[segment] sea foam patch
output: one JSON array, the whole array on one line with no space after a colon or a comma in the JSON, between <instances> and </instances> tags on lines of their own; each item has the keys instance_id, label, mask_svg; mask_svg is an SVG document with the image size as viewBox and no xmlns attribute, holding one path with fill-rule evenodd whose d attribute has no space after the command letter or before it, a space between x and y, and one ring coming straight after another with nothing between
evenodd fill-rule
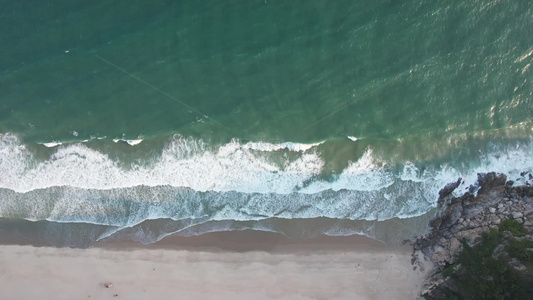
<instances>
[{"instance_id":1,"label":"sea foam patch","mask_svg":"<svg viewBox=\"0 0 533 300\"><path fill-rule=\"evenodd\" d=\"M136 139L127 139L123 138L119 139L120 138L114 138L113 141L114 143L123 142L131 146L134 146L139 144L144 140L140 137ZM97 139L101 139L103 138L99 138Z\"/></svg>"},{"instance_id":2,"label":"sea foam patch","mask_svg":"<svg viewBox=\"0 0 533 300\"><path fill-rule=\"evenodd\" d=\"M2 134L0 138L0 187L20 193L66 186L79 189L116 191L139 186L183 188L190 190L190 194L182 193L178 197L197 197L197 193L210 193L220 209L213 218L222 220L226 218L245 220L251 216L279 216L290 218L295 211L307 212L309 217L369 218L410 217L424 212L429 207L436 204L439 189L461 177L465 180L458 191L463 190L477 181L477 174L494 170L507 174L512 179L525 171L533 171L533 143L523 143L503 148L490 147L477 161L473 161L465 168L459 169L451 164L444 164L437 167L418 167L415 162L405 162L402 168L391 166L382 158L376 157L370 147L361 156L353 161L339 174L325 176L321 173L325 163L319 152L311 149L301 152L288 149L280 150L273 146L272 151L288 151L296 154L277 161L273 161L266 155L251 148L249 143L241 144L237 139L217 147L210 146L202 141L177 135L171 138L159 155L152 158L153 162L146 165L132 165L125 168L105 154L80 143L64 145L55 149L48 159L38 160L14 134ZM91 206L81 200L75 206L72 202L62 207L58 202L53 205L58 212L52 214L56 221L62 213L69 215L90 215L96 212L77 213L68 209ZM160 199L148 194L142 197L137 194L120 196L141 203L146 203ZM227 205L236 199L233 191L248 201L247 206L233 207ZM342 191L364 193L368 200L351 200ZM170 217L157 211L149 214L142 213L138 220L148 217ZM269 207L277 201L288 204L279 210ZM68 199L77 199L77 194L69 194ZM85 194L80 199L95 199ZM352 209L353 205L359 206L359 213ZM337 192L335 197L325 196ZM333 213L327 211L338 207ZM264 196L251 196L257 194Z\"/></svg>"},{"instance_id":3,"label":"sea foam patch","mask_svg":"<svg viewBox=\"0 0 533 300\"><path fill-rule=\"evenodd\" d=\"M373 151L369 147L360 158L352 162L343 170L341 174L333 176L333 180L329 181L316 181L300 191L306 193L316 193L324 190L331 189L337 191L342 189L364 191L378 190L392 184L395 180L393 172L387 166L384 162L380 162L372 156Z\"/></svg>"},{"instance_id":4,"label":"sea foam patch","mask_svg":"<svg viewBox=\"0 0 533 300\"><path fill-rule=\"evenodd\" d=\"M358 138L354 136L347 136L347 138L355 142L356 141L359 139L360 138Z\"/></svg>"},{"instance_id":5,"label":"sea foam patch","mask_svg":"<svg viewBox=\"0 0 533 300\"><path fill-rule=\"evenodd\" d=\"M133 165L126 169L120 167L118 162L112 160L107 155L80 143L65 145L57 149L47 161L37 161L30 151L13 135L2 135L3 145L1 151L7 153L1 162L4 172L0 179L0 187L11 189L18 192L25 192L36 189L67 185L74 187L97 189L121 188L142 185L152 186L167 185L178 187L187 187L197 191L234 191L268 193L290 193L304 182L321 171L323 162L317 154L310 152L302 153L297 158L280 163L271 162L266 158L256 154L236 141L232 141L213 150L208 150L204 142L176 136L171 139L160 156L154 159L154 163L145 166Z\"/></svg>"},{"instance_id":6,"label":"sea foam patch","mask_svg":"<svg viewBox=\"0 0 533 300\"><path fill-rule=\"evenodd\" d=\"M246 149L250 149L260 151L274 151L285 150L297 152L304 152L310 149L318 146L324 143L326 141L320 141L322 142L308 144L288 142L283 143L279 143L255 142L249 142L241 146Z\"/></svg>"},{"instance_id":7,"label":"sea foam patch","mask_svg":"<svg viewBox=\"0 0 533 300\"><path fill-rule=\"evenodd\" d=\"M50 148L62 145L62 143L60 142L48 142L46 143L42 143L43 146Z\"/></svg>"}]
</instances>

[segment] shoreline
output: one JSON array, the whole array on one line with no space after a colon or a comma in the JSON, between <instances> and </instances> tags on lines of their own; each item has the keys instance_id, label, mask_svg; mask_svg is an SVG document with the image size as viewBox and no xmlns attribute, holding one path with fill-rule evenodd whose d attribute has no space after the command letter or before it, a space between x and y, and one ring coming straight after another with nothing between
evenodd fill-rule
<instances>
[{"instance_id":1,"label":"shoreline","mask_svg":"<svg viewBox=\"0 0 533 300\"><path fill-rule=\"evenodd\" d=\"M340 237L354 235L363 235L390 245L400 245L405 240L427 232L429 221L436 216L437 210L433 209L423 215L406 219L394 218L380 221L352 220L326 218L292 219L271 218L252 222L229 221L215 222L208 222L180 231L179 227L188 227L183 222L166 219L157 219L144 221L131 227L122 228L110 234L115 229L109 226L85 223L65 223L39 220L35 221L0 218L0 244L30 245L38 247L57 247L88 248L105 244L131 240L141 242L147 245L151 243L161 244L170 238L191 242L204 239L200 237L214 235L215 237L244 235L251 230L261 236L274 238L279 235L279 239L298 240L311 240L320 236ZM174 233L167 235L169 231ZM156 241L163 236L162 240Z\"/></svg>"},{"instance_id":2,"label":"shoreline","mask_svg":"<svg viewBox=\"0 0 533 300\"><path fill-rule=\"evenodd\" d=\"M169 236L157 242L148 244L142 244L141 242L130 240L106 241L95 244L92 248L99 248L107 250L120 251L125 251L142 249L153 250L180 250L210 252L232 252L241 253L254 251L280 253L291 252L300 249L308 248L314 251L320 251L323 249L330 251L341 251L355 247L368 247L379 248L386 245L382 242L363 235L339 236L330 236L324 235L309 239L302 239L290 238L278 233L272 232L249 230L241 231L228 231L207 233L196 236L185 237L181 236Z\"/></svg>"},{"instance_id":3,"label":"shoreline","mask_svg":"<svg viewBox=\"0 0 533 300\"><path fill-rule=\"evenodd\" d=\"M193 238L171 237L158 243L146 245L131 241L111 242L87 249L56 248L8 245L0 246L0 264L2 268L0 284L4 297L11 299L34 299L38 297L61 299L249 299L363 299L415 299L419 293L426 271L432 268L413 270L410 260L412 251L410 245L387 246L380 242L363 236L332 237L324 236L309 240L294 240L273 234L252 232L232 232L209 234ZM104 284L113 284L109 289Z\"/></svg>"}]
</instances>

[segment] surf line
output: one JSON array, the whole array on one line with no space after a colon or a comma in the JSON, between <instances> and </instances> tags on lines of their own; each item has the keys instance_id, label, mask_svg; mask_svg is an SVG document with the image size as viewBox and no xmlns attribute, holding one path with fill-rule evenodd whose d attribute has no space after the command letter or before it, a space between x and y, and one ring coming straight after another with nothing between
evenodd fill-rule
<instances>
[{"instance_id":1,"label":"surf line","mask_svg":"<svg viewBox=\"0 0 533 300\"><path fill-rule=\"evenodd\" d=\"M102 57L97 54L94 54L97 58L109 65L126 74L136 80L151 88L156 91L163 95L169 99L174 101L180 104L199 115L203 118L210 119L212 122L229 131L232 132L232 130L218 121L210 117L198 110L182 101L171 95L167 93L139 77L131 73L117 65L106 59Z\"/></svg>"}]
</instances>

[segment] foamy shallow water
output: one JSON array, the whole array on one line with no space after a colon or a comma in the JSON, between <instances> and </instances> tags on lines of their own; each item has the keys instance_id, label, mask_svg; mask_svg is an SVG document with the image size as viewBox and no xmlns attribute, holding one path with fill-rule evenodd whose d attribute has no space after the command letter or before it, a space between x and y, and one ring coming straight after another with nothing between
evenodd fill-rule
<instances>
[{"instance_id":1,"label":"foamy shallow water","mask_svg":"<svg viewBox=\"0 0 533 300\"><path fill-rule=\"evenodd\" d=\"M310 238L321 234L334 235L364 234L391 243L396 243L414 233L425 231L427 221L436 205L439 189L461 177L463 182L456 191L458 195L477 181L477 173L497 170L516 180L515 185L530 183L520 173L533 171L533 149L531 141L519 142L502 147L489 146L466 168L450 163L434 164L406 161L401 165L390 163L370 146L347 162L340 172L332 173L328 166L332 158L324 155L330 142L303 144L291 142L276 143L231 141L218 146L209 145L201 140L176 135L169 138L160 151L147 150L143 165L136 160L125 163L105 152L108 146L94 147L93 140L83 143L64 143L53 148L25 145L16 135L8 133L0 136L0 219L32 222L13 229L0 221L0 231L7 235L39 225L59 233L49 236L58 245L65 243L84 247L99 240L128 238L151 243L173 234L187 236L219 231L246 230L272 231L299 238ZM405 224L393 230L389 222L398 222L402 219ZM32 236L43 229L36 228L26 234ZM36 154L41 147L49 154ZM122 150L141 146L119 146Z\"/></svg>"},{"instance_id":2,"label":"foamy shallow water","mask_svg":"<svg viewBox=\"0 0 533 300\"><path fill-rule=\"evenodd\" d=\"M376 158L369 146L358 159L349 162L340 174L323 174L326 162L317 148L323 143L309 144L286 143L276 144L232 141L212 150L202 141L176 135L169 140L159 155L150 158L151 164L139 165L134 162L126 168L105 154L82 143L63 145L54 149L48 158L39 160L13 133L0 136L0 188L16 193L6 193L0 208L1 217L17 217L32 220L49 220L65 222L85 222L117 226L130 226L148 219L167 218L174 219L207 217L212 220L255 220L273 217L292 218L313 218L322 217L355 220L383 220L397 217L406 218L421 215L436 205L439 189L461 177L464 181L457 191L462 191L477 180L477 173L497 170L513 178L522 172L533 170L533 152L530 142L507 148L505 152L488 152L480 155L476 167L462 171L447 163L438 168L419 168L415 162L406 161L402 167L392 167L382 158ZM135 203L138 211L122 210L126 203ZM110 210L122 217L115 219L104 216ZM263 153L279 155L277 159Z\"/></svg>"}]
</instances>

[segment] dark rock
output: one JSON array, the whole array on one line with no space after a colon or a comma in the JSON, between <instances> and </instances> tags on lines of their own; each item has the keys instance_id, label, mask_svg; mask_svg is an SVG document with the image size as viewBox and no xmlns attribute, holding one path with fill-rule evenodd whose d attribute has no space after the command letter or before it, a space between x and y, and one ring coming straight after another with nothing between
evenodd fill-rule
<instances>
[{"instance_id":1,"label":"dark rock","mask_svg":"<svg viewBox=\"0 0 533 300\"><path fill-rule=\"evenodd\" d=\"M470 193L466 193L462 196L457 198L452 198L450 202L451 206L452 205L460 204L463 205L464 203L471 202L475 199L474 195Z\"/></svg>"},{"instance_id":2,"label":"dark rock","mask_svg":"<svg viewBox=\"0 0 533 300\"><path fill-rule=\"evenodd\" d=\"M529 186L517 186L519 187L514 187L513 190L518 196L523 197L533 197L533 187Z\"/></svg>"},{"instance_id":3,"label":"dark rock","mask_svg":"<svg viewBox=\"0 0 533 300\"><path fill-rule=\"evenodd\" d=\"M443 231L442 230L441 234L444 238L449 239L453 237L453 236L452 232L451 232L447 230Z\"/></svg>"},{"instance_id":4,"label":"dark rock","mask_svg":"<svg viewBox=\"0 0 533 300\"><path fill-rule=\"evenodd\" d=\"M415 250L421 250L423 248L427 247L427 241L420 239L418 239L414 244L413 246Z\"/></svg>"},{"instance_id":5,"label":"dark rock","mask_svg":"<svg viewBox=\"0 0 533 300\"><path fill-rule=\"evenodd\" d=\"M454 237L450 239L449 249L450 253L453 253L454 255L458 253L462 250L463 246L459 239L455 237Z\"/></svg>"},{"instance_id":6,"label":"dark rock","mask_svg":"<svg viewBox=\"0 0 533 300\"><path fill-rule=\"evenodd\" d=\"M491 173L483 174L478 174L478 183L480 187L478 194L479 195L487 194L488 192L496 187L503 186L505 186L507 179L506 175L502 174L497 174L494 172L489 172Z\"/></svg>"},{"instance_id":7,"label":"dark rock","mask_svg":"<svg viewBox=\"0 0 533 300\"><path fill-rule=\"evenodd\" d=\"M450 212L443 216L443 224L448 228L452 226L460 219L462 215L463 208L461 205L457 205L453 207L452 207Z\"/></svg>"},{"instance_id":8,"label":"dark rock","mask_svg":"<svg viewBox=\"0 0 533 300\"><path fill-rule=\"evenodd\" d=\"M439 217L434 218L436 219L431 220L429 224L432 228L437 229L441 226L442 222L442 219Z\"/></svg>"},{"instance_id":9,"label":"dark rock","mask_svg":"<svg viewBox=\"0 0 533 300\"><path fill-rule=\"evenodd\" d=\"M465 218L468 218L473 219L474 217L478 220L482 217L478 215L484 210L484 206L482 205L469 205L471 206L464 207L463 210L463 214Z\"/></svg>"},{"instance_id":10,"label":"dark rock","mask_svg":"<svg viewBox=\"0 0 533 300\"><path fill-rule=\"evenodd\" d=\"M438 203L440 204L461 184L462 178L460 178L455 182L447 184L444 188L439 191L439 196Z\"/></svg>"}]
</instances>

